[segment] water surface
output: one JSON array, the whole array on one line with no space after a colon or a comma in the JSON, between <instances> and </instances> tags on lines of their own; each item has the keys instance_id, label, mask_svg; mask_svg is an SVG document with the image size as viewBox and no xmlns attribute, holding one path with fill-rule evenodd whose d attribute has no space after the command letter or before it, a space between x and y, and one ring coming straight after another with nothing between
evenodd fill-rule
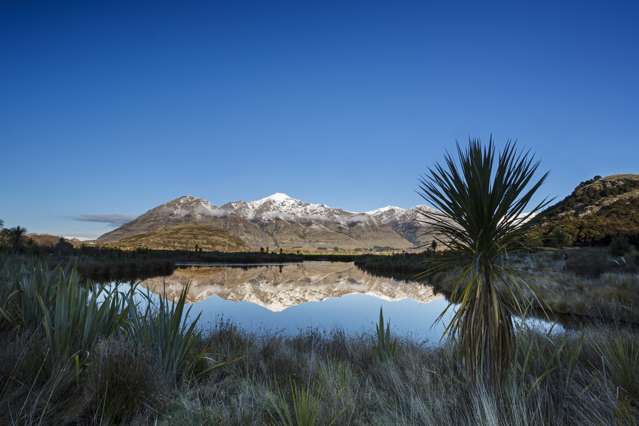
<instances>
[{"instance_id":1,"label":"water surface","mask_svg":"<svg viewBox=\"0 0 639 426\"><path fill-rule=\"evenodd\" d=\"M418 282L407 282L373 276L357 268L353 263L333 262L305 262L281 265L237 266L225 265L179 267L171 276L143 280L141 285L156 294L164 294L174 300L190 282L188 297L193 313L201 313L201 328L212 328L218 321L231 321L247 331L263 334L280 333L290 335L306 329L315 329L326 332L338 329L353 334L374 332L381 307L395 334L429 344L437 344L440 340L446 324L453 313L452 308L443 316L442 321L435 321L448 304L443 295L437 295L432 287Z\"/></svg>"}]
</instances>

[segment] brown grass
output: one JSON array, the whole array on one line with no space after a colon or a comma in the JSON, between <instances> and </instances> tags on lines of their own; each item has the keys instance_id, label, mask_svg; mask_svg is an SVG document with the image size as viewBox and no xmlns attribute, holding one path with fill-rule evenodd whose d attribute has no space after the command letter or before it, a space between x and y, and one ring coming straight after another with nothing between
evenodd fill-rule
<instances>
[{"instance_id":1,"label":"brown grass","mask_svg":"<svg viewBox=\"0 0 639 426\"><path fill-rule=\"evenodd\" d=\"M140 248L145 248L159 250L194 250L197 248L207 251L239 251L246 248L243 242L239 239L218 228L208 226L192 224L170 226L150 233L144 233L124 238L116 242L105 244L108 247L115 247L128 250L132 250Z\"/></svg>"}]
</instances>

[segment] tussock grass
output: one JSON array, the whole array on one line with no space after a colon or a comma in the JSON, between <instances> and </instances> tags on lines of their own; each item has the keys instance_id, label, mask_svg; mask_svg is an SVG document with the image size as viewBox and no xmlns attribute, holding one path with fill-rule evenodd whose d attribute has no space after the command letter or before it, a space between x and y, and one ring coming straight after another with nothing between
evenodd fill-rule
<instances>
[{"instance_id":1,"label":"tussock grass","mask_svg":"<svg viewBox=\"0 0 639 426\"><path fill-rule=\"evenodd\" d=\"M619 385L610 369L616 368L613 359L601 358L600 351L622 335L637 345L639 336L631 332L592 327L575 334L546 335L530 329L518 329L516 335L518 342L512 369L506 372L505 382L498 392L473 383L462 366L455 347L448 344L436 349L424 347L411 341L397 339L397 351L392 357L383 359L378 356L374 334L348 337L339 332L328 334L308 332L289 338L247 334L227 324L221 324L206 338L212 341L233 340L232 356L244 355L244 361L221 368L205 380L183 392L160 419L168 424L179 421L189 423L205 420L211 424L350 424L523 425L622 424L629 419L637 419L636 396L631 392L620 392L618 386L630 388L630 384ZM222 357L229 353L229 347L221 347L213 356ZM620 373L631 383L637 383L633 376ZM315 423L307 423L309 418L316 419Z\"/></svg>"},{"instance_id":2,"label":"tussock grass","mask_svg":"<svg viewBox=\"0 0 639 426\"><path fill-rule=\"evenodd\" d=\"M635 260L613 259L606 260L606 269L602 269L597 276L589 273L577 274L567 266L569 259L587 259L593 252L599 257L606 254L605 250L598 248L577 248L563 251L554 250L550 251L510 253L507 260L511 267L521 273L527 285L517 290L518 303L512 302L512 291L499 282L495 285L507 303L525 308L528 314L535 313L543 317L549 314L566 315L597 321L601 319L612 322L618 321L639 324L639 273L626 265L634 265ZM398 279L426 281L438 291L452 298L455 285L455 274L450 272L437 274L427 279L418 276L418 271L426 268L436 255L423 255L372 256L364 257L355 262L358 267L371 274ZM626 262L621 269L615 262Z\"/></svg>"},{"instance_id":3,"label":"tussock grass","mask_svg":"<svg viewBox=\"0 0 639 426\"><path fill-rule=\"evenodd\" d=\"M292 337L277 335L253 335L223 321L207 334L198 333L185 303L158 305L149 310L134 310L129 297L119 298L103 289L102 298L106 305L93 306L95 288L76 282L73 274L6 265L0 272L0 291L4 295L19 290L16 296L0 299L4 313L0 335L0 424L200 424L259 425L263 424L374 425L575 425L632 424L639 419L639 378L636 372L639 359L639 335L635 330L618 328L613 324L588 327L578 332L546 334L520 327L515 334L517 341L513 364L498 391L470 381L453 342L434 348L390 335L393 327L381 318L378 327L383 334L348 335L338 331L326 334L311 330ZM58 322L53 314L67 303L85 303L88 308L77 308L74 315L61 315ZM101 307L113 315L112 322L93 321ZM37 298L25 296L32 289L40 298L49 297L51 302L44 310ZM396 348L380 356L380 336ZM63 338L48 336L46 328L70 335ZM68 290L72 282L83 290Z\"/></svg>"},{"instance_id":4,"label":"tussock grass","mask_svg":"<svg viewBox=\"0 0 639 426\"><path fill-rule=\"evenodd\" d=\"M161 364L150 351L123 336L118 336L105 339L99 342L84 376L83 391L85 409L87 413L93 413L90 422L121 423L136 417L144 420L145 417L156 415L166 403L171 387L161 368Z\"/></svg>"},{"instance_id":5,"label":"tussock grass","mask_svg":"<svg viewBox=\"0 0 639 426\"><path fill-rule=\"evenodd\" d=\"M271 399L271 416L276 423L286 426L312 426L318 424L320 400L317 394L317 390L310 386L299 386L292 383L287 396L281 391ZM334 422L327 422L332 424Z\"/></svg>"}]
</instances>

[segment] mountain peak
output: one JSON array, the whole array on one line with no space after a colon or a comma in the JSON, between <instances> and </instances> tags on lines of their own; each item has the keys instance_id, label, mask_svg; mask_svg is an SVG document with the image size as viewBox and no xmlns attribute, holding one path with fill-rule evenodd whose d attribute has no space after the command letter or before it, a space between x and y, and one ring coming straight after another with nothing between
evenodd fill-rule
<instances>
[{"instance_id":1,"label":"mountain peak","mask_svg":"<svg viewBox=\"0 0 639 426\"><path fill-rule=\"evenodd\" d=\"M223 213L206 199L189 195L184 195L168 202L157 208L159 208L175 216L181 216L193 215L200 216L219 215Z\"/></svg>"},{"instance_id":2,"label":"mountain peak","mask_svg":"<svg viewBox=\"0 0 639 426\"><path fill-rule=\"evenodd\" d=\"M188 203L196 201L207 201L203 199L192 195L183 195L168 202L167 204L171 204L175 203L176 204L181 204Z\"/></svg>"},{"instance_id":3,"label":"mountain peak","mask_svg":"<svg viewBox=\"0 0 639 426\"><path fill-rule=\"evenodd\" d=\"M280 202L281 201L291 200L294 199L287 194L285 193L276 192L258 201L276 201Z\"/></svg>"},{"instance_id":4,"label":"mountain peak","mask_svg":"<svg viewBox=\"0 0 639 426\"><path fill-rule=\"evenodd\" d=\"M268 196L254 201L248 202L248 205L252 207L252 208L256 208L260 207L265 204L269 203L273 203L277 205L287 205L291 204L300 203L300 201L296 199L289 196L288 194L278 192Z\"/></svg>"},{"instance_id":5,"label":"mountain peak","mask_svg":"<svg viewBox=\"0 0 639 426\"><path fill-rule=\"evenodd\" d=\"M366 214L373 215L386 212L389 211L398 211L402 212L406 209L397 206L389 205L387 206L372 210L366 212Z\"/></svg>"}]
</instances>

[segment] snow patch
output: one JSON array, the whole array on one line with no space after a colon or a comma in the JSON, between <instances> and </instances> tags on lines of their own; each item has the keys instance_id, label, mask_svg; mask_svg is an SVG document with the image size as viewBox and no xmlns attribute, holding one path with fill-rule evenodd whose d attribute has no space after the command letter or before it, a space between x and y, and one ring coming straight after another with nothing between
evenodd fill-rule
<instances>
[{"instance_id":1,"label":"snow patch","mask_svg":"<svg viewBox=\"0 0 639 426\"><path fill-rule=\"evenodd\" d=\"M222 217L230 215L236 215L249 220L271 221L280 220L292 222L299 220L305 220L313 223L336 222L344 225L374 221L381 224L412 221L418 216L418 210L434 211L428 206L419 206L409 209L391 205L364 212L354 212L330 207L325 204L305 202L294 198L284 192L276 192L266 197L247 202L243 201L230 202L220 207L214 206L207 200L190 195L186 195L164 205L164 211L174 217L181 217L192 216L198 219L208 217Z\"/></svg>"},{"instance_id":2,"label":"snow patch","mask_svg":"<svg viewBox=\"0 0 639 426\"><path fill-rule=\"evenodd\" d=\"M376 215L382 213L384 213L390 211L395 211L402 212L406 210L406 209L396 206L389 205L384 207L368 211L366 214L371 215Z\"/></svg>"}]
</instances>

